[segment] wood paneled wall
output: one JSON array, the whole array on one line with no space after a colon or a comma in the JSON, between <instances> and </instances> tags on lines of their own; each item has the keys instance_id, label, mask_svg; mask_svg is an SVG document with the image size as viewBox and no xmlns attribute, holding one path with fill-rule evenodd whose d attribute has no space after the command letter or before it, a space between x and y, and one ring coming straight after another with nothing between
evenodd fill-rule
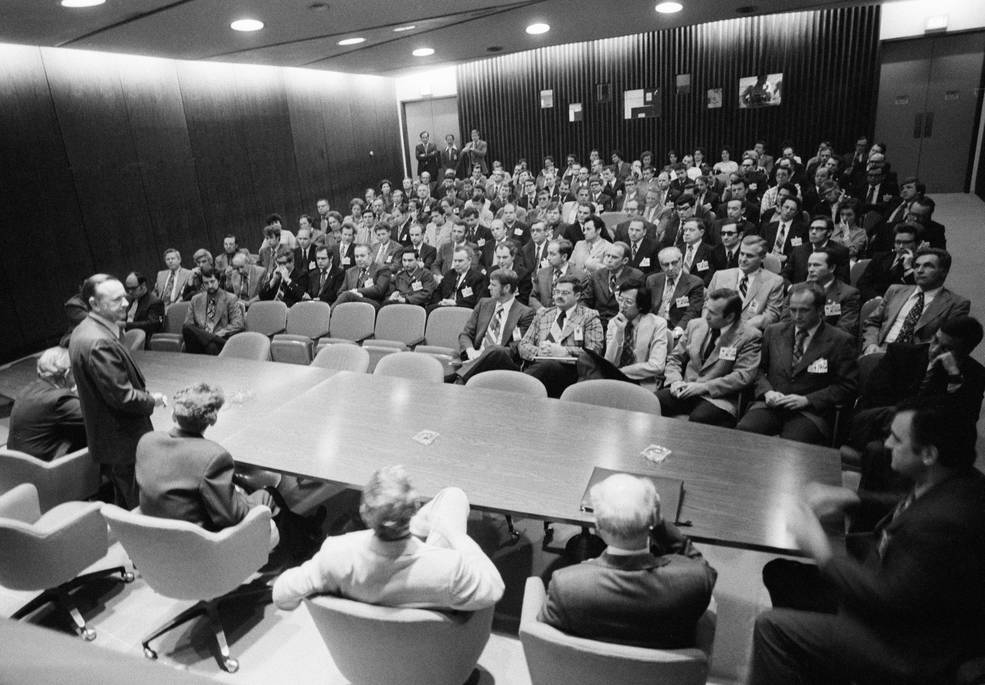
<instances>
[{"instance_id":1,"label":"wood paneled wall","mask_svg":"<svg viewBox=\"0 0 985 685\"><path fill-rule=\"evenodd\" d=\"M762 137L775 156L782 141L790 139L805 161L814 154L818 140L829 139L841 150L850 151L857 135L873 131L878 82L879 6L867 6L736 19L603 40L544 48L457 66L459 113L463 133L477 127L489 144L490 159L499 159L511 168L518 158L526 157L531 167L539 168L543 155L552 154L560 166L569 151L586 161L591 148L597 147L606 159L613 148L621 149L629 161L645 150L654 151L658 164L669 149L688 150L705 146L711 163L717 162L720 146L727 145L740 152ZM758 109L738 109L738 80L744 76L783 72L783 105ZM661 118L624 120L624 90L660 88ZM723 88L723 108L707 109L706 90ZM583 103L584 122L568 123L568 104ZM676 93L676 75L691 74L690 94ZM539 92L554 90L554 108L540 109ZM596 84L611 85L611 101L597 103Z\"/></svg>"},{"instance_id":2,"label":"wood paneled wall","mask_svg":"<svg viewBox=\"0 0 985 685\"><path fill-rule=\"evenodd\" d=\"M400 133L393 80L374 77L245 65L187 62L24 46L0 45L0 238L0 362L34 351L58 338L67 326L61 307L85 276L99 270L121 275L130 270L143 270L151 280L162 265L162 251L172 245L181 251L187 266L196 248L221 249L222 237L230 231L255 252L261 241L264 216L276 211L293 231L300 213L314 214L315 200L324 196L346 214L349 199L383 178L401 176Z\"/></svg>"}]
</instances>

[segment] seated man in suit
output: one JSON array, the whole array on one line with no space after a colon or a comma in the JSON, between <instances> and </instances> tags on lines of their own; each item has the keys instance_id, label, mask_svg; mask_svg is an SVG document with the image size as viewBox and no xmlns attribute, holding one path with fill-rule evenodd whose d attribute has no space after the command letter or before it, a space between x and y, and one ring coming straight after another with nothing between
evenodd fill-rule
<instances>
[{"instance_id":1,"label":"seated man in suit","mask_svg":"<svg viewBox=\"0 0 985 685\"><path fill-rule=\"evenodd\" d=\"M861 293L861 299L864 303L873 297L882 296L891 285L912 285L914 281L913 259L917 248L917 240L918 226L908 223L901 223L894 226L894 250L874 254L870 262L859 278L857 286Z\"/></svg>"},{"instance_id":2,"label":"seated man in suit","mask_svg":"<svg viewBox=\"0 0 985 685\"><path fill-rule=\"evenodd\" d=\"M630 255L629 266L639 270L646 276L659 271L659 262L658 258L659 246L655 240L647 235L644 221L640 217L629 220L627 228L625 242L630 248Z\"/></svg>"},{"instance_id":3,"label":"seated man in suit","mask_svg":"<svg viewBox=\"0 0 985 685\"><path fill-rule=\"evenodd\" d=\"M270 270L259 291L259 299L267 301L282 301L289 307L298 302L312 299L307 291L309 283L307 272L294 264L294 251L286 247L281 247L277 254L274 268Z\"/></svg>"},{"instance_id":4,"label":"seated man in suit","mask_svg":"<svg viewBox=\"0 0 985 685\"><path fill-rule=\"evenodd\" d=\"M600 557L555 571L550 581L547 600L539 619L562 631L589 639L659 649L673 649L694 646L696 624L709 605L717 574L688 539L669 521L661 516L659 497L651 480L624 474L616 474L595 485L590 494L598 533L608 546Z\"/></svg>"},{"instance_id":5,"label":"seated man in suit","mask_svg":"<svg viewBox=\"0 0 985 685\"><path fill-rule=\"evenodd\" d=\"M145 434L136 445L136 473L141 511L144 515L186 521L213 532L237 525L253 506L265 506L277 512L271 496L266 490L257 490L248 496L233 483L235 464L230 454L220 445L203 437L205 430L215 424L225 399L222 389L200 383L178 391L173 398L173 420L175 425L169 432L153 431ZM279 542L278 529L271 519L270 550Z\"/></svg>"},{"instance_id":6,"label":"seated man in suit","mask_svg":"<svg viewBox=\"0 0 985 685\"><path fill-rule=\"evenodd\" d=\"M533 289L530 300L531 307L537 310L543 307L551 307L554 303L553 291L560 279L567 276L575 277L580 280L584 278L585 274L569 261L573 250L572 243L564 238L550 240L547 249L547 257L548 265L539 269L534 280Z\"/></svg>"},{"instance_id":7,"label":"seated man in suit","mask_svg":"<svg viewBox=\"0 0 985 685\"><path fill-rule=\"evenodd\" d=\"M827 249L833 260L830 265L834 270L835 277L846 283L850 281L849 260L850 256L848 248L836 242L831 239L835 227L833 222L827 216L816 216L811 219L808 231L808 242L792 249L789 256L783 267L781 275L793 284L807 280L809 256L821 249Z\"/></svg>"},{"instance_id":8,"label":"seated man in suit","mask_svg":"<svg viewBox=\"0 0 985 685\"><path fill-rule=\"evenodd\" d=\"M212 267L207 266L202 269L202 279L205 290L192 298L182 329L182 334L186 352L199 354L218 355L228 338L245 329L244 317L236 296L219 288L218 277Z\"/></svg>"},{"instance_id":9,"label":"seated man in suit","mask_svg":"<svg viewBox=\"0 0 985 685\"><path fill-rule=\"evenodd\" d=\"M294 262L301 271L307 272L314 271L316 267L315 262L315 251L316 247L312 237L312 230L310 227L298 228L296 238L299 246L293 250Z\"/></svg>"},{"instance_id":10,"label":"seated man in suit","mask_svg":"<svg viewBox=\"0 0 985 685\"><path fill-rule=\"evenodd\" d=\"M768 223L760 228L761 234L769 247L769 252L777 257L781 262L785 263L794 249L803 245L808 242L808 227L801 218L800 201L796 196L783 198L779 208L779 219Z\"/></svg>"},{"instance_id":11,"label":"seated man in suit","mask_svg":"<svg viewBox=\"0 0 985 685\"><path fill-rule=\"evenodd\" d=\"M439 288L435 292L435 297L439 298L431 308L442 306L457 306L474 308L480 298L484 296L487 288L487 282L485 274L477 268L473 267L474 251L468 244L454 247L451 267L442 277Z\"/></svg>"},{"instance_id":12,"label":"seated man in suit","mask_svg":"<svg viewBox=\"0 0 985 685\"><path fill-rule=\"evenodd\" d=\"M806 282L815 283L824 290L826 297L824 312L824 319L827 324L834 326L850 334L853 339L857 339L859 318L859 291L835 277L834 265L842 252L833 250L828 247L822 247L808 256ZM781 321L789 321L788 300L784 305Z\"/></svg>"},{"instance_id":13,"label":"seated man in suit","mask_svg":"<svg viewBox=\"0 0 985 685\"><path fill-rule=\"evenodd\" d=\"M214 265L217 270L222 274L230 266L232 259L239 249L236 236L230 233L224 236L223 241L223 250L219 254L215 256Z\"/></svg>"},{"instance_id":14,"label":"seated man in suit","mask_svg":"<svg viewBox=\"0 0 985 685\"><path fill-rule=\"evenodd\" d=\"M651 275L645 280L645 286L650 292L653 305L653 312L665 319L676 340L680 337L691 320L700 316L705 292L703 281L698 277L683 272L682 262L683 256L678 247L665 247L658 254L658 260L662 271Z\"/></svg>"},{"instance_id":15,"label":"seated man in suit","mask_svg":"<svg viewBox=\"0 0 985 685\"><path fill-rule=\"evenodd\" d=\"M726 219L717 225L719 235L721 242L716 248L721 269L725 269L738 268L740 247L742 236L739 225L730 219Z\"/></svg>"},{"instance_id":16,"label":"seated man in suit","mask_svg":"<svg viewBox=\"0 0 985 685\"><path fill-rule=\"evenodd\" d=\"M739 394L754 382L760 363L761 332L741 321L742 299L735 290L721 289L710 292L705 316L692 319L667 360L665 375L665 387L657 392L664 415L687 414L690 421L732 428L737 421Z\"/></svg>"},{"instance_id":17,"label":"seated man in suit","mask_svg":"<svg viewBox=\"0 0 985 685\"><path fill-rule=\"evenodd\" d=\"M489 279L489 297L480 300L459 336L459 354L463 364L450 380L460 379L464 383L475 374L492 369L518 367L520 360L518 349L519 342L527 331L534 317L534 311L520 302L517 296L518 277L515 272L504 267L493 272Z\"/></svg>"},{"instance_id":18,"label":"seated man in suit","mask_svg":"<svg viewBox=\"0 0 985 685\"><path fill-rule=\"evenodd\" d=\"M260 286L264 283L266 272L262 267L250 263L248 250L244 247L234 255L225 276L225 289L236 295L247 308L259 299Z\"/></svg>"},{"instance_id":19,"label":"seated man in suit","mask_svg":"<svg viewBox=\"0 0 985 685\"><path fill-rule=\"evenodd\" d=\"M37 379L20 390L11 410L6 449L23 452L43 461L48 461L86 446L86 436L79 396L72 388L74 384L69 354L66 348L58 346L45 350L37 360L36 367Z\"/></svg>"},{"instance_id":20,"label":"seated man in suit","mask_svg":"<svg viewBox=\"0 0 985 685\"><path fill-rule=\"evenodd\" d=\"M756 401L737 424L739 430L781 437L802 442L822 444L829 438L835 406L851 403L856 393L858 377L854 340L848 333L824 323L823 316L826 297L821 287L811 283L800 283L791 287L789 309L791 322L772 325L765 330L761 351L761 362L755 389Z\"/></svg>"},{"instance_id":21,"label":"seated man in suit","mask_svg":"<svg viewBox=\"0 0 985 685\"><path fill-rule=\"evenodd\" d=\"M372 253L372 259L374 264L388 268L394 271L399 269L398 257L397 256L403 246L395 240L392 239L392 230L390 225L386 220L381 220L376 223L373 228L373 234L376 241L371 247Z\"/></svg>"},{"instance_id":22,"label":"seated man in suit","mask_svg":"<svg viewBox=\"0 0 985 685\"><path fill-rule=\"evenodd\" d=\"M547 253L549 241L546 225L543 221L534 221L530 227L530 240L521 247L518 259L523 263L530 272L531 278L527 278L532 287L532 281L539 269L547 266Z\"/></svg>"},{"instance_id":23,"label":"seated man in suit","mask_svg":"<svg viewBox=\"0 0 985 685\"><path fill-rule=\"evenodd\" d=\"M337 303L354 302L366 302L379 309L383 300L387 297L390 291L392 273L388 267L378 265L373 262L371 248L366 244L357 244L354 251L356 265L347 270L342 288L336 301Z\"/></svg>"},{"instance_id":24,"label":"seated man in suit","mask_svg":"<svg viewBox=\"0 0 985 685\"><path fill-rule=\"evenodd\" d=\"M692 217L684 221L681 228L683 241L681 248L683 255L683 267L686 273L700 277L707 288L715 272L721 268L720 253L713 247L705 242L706 224L700 219Z\"/></svg>"},{"instance_id":25,"label":"seated man in suit","mask_svg":"<svg viewBox=\"0 0 985 685\"><path fill-rule=\"evenodd\" d=\"M606 344L604 356L585 350L579 359L579 380L602 378L621 380L638 384L651 390L655 389L663 375L667 352L667 323L663 318L651 312L652 306L650 291L642 287L631 285L618 291L619 312L609 322L606 332Z\"/></svg>"},{"instance_id":26,"label":"seated man in suit","mask_svg":"<svg viewBox=\"0 0 985 685\"><path fill-rule=\"evenodd\" d=\"M969 315L971 302L946 288L944 284L951 265L951 255L944 250L936 248L925 248L917 252L913 260L915 286L897 285L890 286L881 302L862 324L863 354L885 351L887 345L894 342L917 344L929 343L943 322L953 317Z\"/></svg>"},{"instance_id":27,"label":"seated man in suit","mask_svg":"<svg viewBox=\"0 0 985 685\"><path fill-rule=\"evenodd\" d=\"M510 239L503 245L497 247L495 253L495 259L493 270L505 269L516 273L518 280L515 290L516 297L524 306L529 306L529 300L532 288L531 272L524 262L519 259L520 249L515 241Z\"/></svg>"},{"instance_id":28,"label":"seated man in suit","mask_svg":"<svg viewBox=\"0 0 985 685\"><path fill-rule=\"evenodd\" d=\"M181 299L183 291L191 274L190 270L181 267L181 256L177 249L170 248L164 251L164 260L167 268L158 272L154 292L157 297L167 306Z\"/></svg>"},{"instance_id":29,"label":"seated man in suit","mask_svg":"<svg viewBox=\"0 0 985 685\"><path fill-rule=\"evenodd\" d=\"M153 334L162 331L165 307L163 302L152 292L148 288L146 276L139 272L131 272L125 277L124 284L129 302L124 330L141 329L146 333L148 342Z\"/></svg>"},{"instance_id":30,"label":"seated man in suit","mask_svg":"<svg viewBox=\"0 0 985 685\"><path fill-rule=\"evenodd\" d=\"M214 268L214 262L212 254L206 248L200 248L193 253L193 259L195 266L191 271L182 293L182 299L189 302L194 295L205 291L201 275L201 269L206 266L210 266ZM217 270L217 274L220 280L221 286L224 273Z\"/></svg>"},{"instance_id":31,"label":"seated man in suit","mask_svg":"<svg viewBox=\"0 0 985 685\"><path fill-rule=\"evenodd\" d=\"M421 266L426 269L430 270L437 256L437 252L436 248L424 242L424 228L420 223L414 222L408 230L410 242L409 247L413 248L416 257Z\"/></svg>"},{"instance_id":32,"label":"seated man in suit","mask_svg":"<svg viewBox=\"0 0 985 685\"><path fill-rule=\"evenodd\" d=\"M736 290L743 299L742 319L744 323L763 330L771 324L779 320L783 298L784 281L780 276L764 269L762 265L767 249L767 242L758 236L746 236L740 245L739 266L734 269L726 269L716 272L708 286L708 292L724 288Z\"/></svg>"},{"instance_id":33,"label":"seated man in suit","mask_svg":"<svg viewBox=\"0 0 985 685\"><path fill-rule=\"evenodd\" d=\"M453 487L443 489L423 507L403 467L393 466L375 471L363 491L359 514L370 529L328 537L314 557L300 566L286 571L277 578L273 587L273 601L280 609L295 609L305 596L328 593L359 601L386 606L403 606L472 611L492 606L502 597L504 584L497 569L479 546L466 532L469 503L464 491Z\"/></svg>"},{"instance_id":34,"label":"seated man in suit","mask_svg":"<svg viewBox=\"0 0 985 685\"><path fill-rule=\"evenodd\" d=\"M617 297L618 292L632 288L641 288L644 283L644 277L642 272L627 265L629 257L629 247L624 243L617 242L608 246L603 257L602 268L598 269L587 281L583 298L586 306L598 312L603 328L607 327L608 321L619 312L620 306Z\"/></svg>"},{"instance_id":35,"label":"seated man in suit","mask_svg":"<svg viewBox=\"0 0 985 685\"><path fill-rule=\"evenodd\" d=\"M315 248L315 269L308 273L309 287L308 294L312 300L318 300L330 304L334 304L343 285L345 272L341 267L337 266L334 257L338 252L329 245L321 244Z\"/></svg>"},{"instance_id":36,"label":"seated man in suit","mask_svg":"<svg viewBox=\"0 0 985 685\"><path fill-rule=\"evenodd\" d=\"M399 304L408 304L424 306L430 301L435 290L435 284L432 274L428 270L423 268L418 261L416 252L413 247L405 247L399 255L400 268L394 274L391 280L392 288L390 295L383 301L382 305Z\"/></svg>"},{"instance_id":37,"label":"seated man in suit","mask_svg":"<svg viewBox=\"0 0 985 685\"><path fill-rule=\"evenodd\" d=\"M887 442L893 470L911 482L906 495L880 504L884 515L873 531L852 536L851 555L835 554L819 519L867 505L879 505L882 498L872 493L813 483L805 489L803 502L789 511L788 526L800 550L815 563L809 565L778 559L767 564L762 574L775 608L760 615L755 623L750 684L761 685L802 682L835 683L954 683L956 667L971 656L980 655L985 599L980 582L985 573L985 479L975 467L975 426L938 404L917 401L902 404L895 413Z\"/></svg>"}]
</instances>

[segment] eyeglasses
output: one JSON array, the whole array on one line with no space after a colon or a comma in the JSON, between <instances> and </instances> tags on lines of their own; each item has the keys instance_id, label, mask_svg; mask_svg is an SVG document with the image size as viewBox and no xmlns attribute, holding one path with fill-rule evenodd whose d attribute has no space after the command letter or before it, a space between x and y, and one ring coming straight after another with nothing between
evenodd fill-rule
<instances>
[{"instance_id":1,"label":"eyeglasses","mask_svg":"<svg viewBox=\"0 0 985 685\"><path fill-rule=\"evenodd\" d=\"M293 262L277 260L277 265L284 266L289 264Z\"/></svg>"},{"instance_id":2,"label":"eyeglasses","mask_svg":"<svg viewBox=\"0 0 985 685\"><path fill-rule=\"evenodd\" d=\"M574 295L574 291L566 289L564 290L556 288L552 291L554 295L561 295L570 296Z\"/></svg>"},{"instance_id":3,"label":"eyeglasses","mask_svg":"<svg viewBox=\"0 0 985 685\"><path fill-rule=\"evenodd\" d=\"M728 236L737 235L737 231L732 231L722 230L721 233L722 236Z\"/></svg>"}]
</instances>

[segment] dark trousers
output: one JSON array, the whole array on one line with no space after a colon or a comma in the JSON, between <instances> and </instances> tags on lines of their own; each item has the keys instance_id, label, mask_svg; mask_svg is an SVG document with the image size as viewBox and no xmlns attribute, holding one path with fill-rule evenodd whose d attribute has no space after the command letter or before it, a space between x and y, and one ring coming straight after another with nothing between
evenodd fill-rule
<instances>
[{"instance_id":1,"label":"dark trousers","mask_svg":"<svg viewBox=\"0 0 985 685\"><path fill-rule=\"evenodd\" d=\"M185 324L182 329L182 335L186 352L195 354L218 355L225 344L226 340L203 329L192 324Z\"/></svg>"},{"instance_id":2,"label":"dark trousers","mask_svg":"<svg viewBox=\"0 0 985 685\"><path fill-rule=\"evenodd\" d=\"M738 423L737 428L743 431L767 435L778 435L783 438L801 442L822 445L827 442L827 438L810 419L804 416L801 412L784 409L777 409L765 407L756 407L749 410Z\"/></svg>"},{"instance_id":3,"label":"dark trousers","mask_svg":"<svg viewBox=\"0 0 985 685\"><path fill-rule=\"evenodd\" d=\"M109 481L113 488L114 504L129 511L139 505L138 487L135 478L135 465L133 461L128 463L110 464L100 463L100 474Z\"/></svg>"},{"instance_id":4,"label":"dark trousers","mask_svg":"<svg viewBox=\"0 0 985 685\"><path fill-rule=\"evenodd\" d=\"M730 428L735 427L736 419L728 412L701 397L678 398L673 396L668 387L657 391L656 396L661 405L661 410L664 415L688 415L690 421L700 423Z\"/></svg>"},{"instance_id":5,"label":"dark trousers","mask_svg":"<svg viewBox=\"0 0 985 685\"><path fill-rule=\"evenodd\" d=\"M618 367L607 360L600 354L591 350L582 350L579 355L577 365L577 372L578 380L609 379L639 384L636 380L627 377Z\"/></svg>"},{"instance_id":6,"label":"dark trousers","mask_svg":"<svg viewBox=\"0 0 985 685\"><path fill-rule=\"evenodd\" d=\"M536 378L544 384L550 398L559 398L566 388L578 381L576 365L572 363L565 363L547 360L534 362L526 367L523 372ZM508 348L496 346L484 352L467 372L473 375L487 370L502 369L520 371L520 367L513 359Z\"/></svg>"},{"instance_id":7,"label":"dark trousers","mask_svg":"<svg viewBox=\"0 0 985 685\"><path fill-rule=\"evenodd\" d=\"M520 369L510 349L504 346L492 345L484 348L482 353L474 360L466 363L458 370L456 375L462 382L466 382L475 375L486 371L499 369L519 371Z\"/></svg>"},{"instance_id":8,"label":"dark trousers","mask_svg":"<svg viewBox=\"0 0 985 685\"><path fill-rule=\"evenodd\" d=\"M875 407L856 411L852 418L847 443L851 447L860 452L864 451L868 444L873 441L883 441L888 434L888 429L896 410L892 407Z\"/></svg>"}]
</instances>

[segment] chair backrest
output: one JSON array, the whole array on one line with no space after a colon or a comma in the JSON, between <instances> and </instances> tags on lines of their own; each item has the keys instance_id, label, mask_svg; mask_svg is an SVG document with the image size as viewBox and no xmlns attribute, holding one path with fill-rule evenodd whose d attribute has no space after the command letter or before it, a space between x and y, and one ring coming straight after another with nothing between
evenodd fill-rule
<instances>
[{"instance_id":1,"label":"chair backrest","mask_svg":"<svg viewBox=\"0 0 985 685\"><path fill-rule=\"evenodd\" d=\"M124 345L131 351L136 351L144 349L146 338L146 331L136 328L125 332L124 337Z\"/></svg>"},{"instance_id":2,"label":"chair backrest","mask_svg":"<svg viewBox=\"0 0 985 685\"><path fill-rule=\"evenodd\" d=\"M763 267L769 271L776 274L780 274L782 270L782 264L777 256L771 253L767 253L764 257L763 262Z\"/></svg>"},{"instance_id":3,"label":"chair backrest","mask_svg":"<svg viewBox=\"0 0 985 685\"><path fill-rule=\"evenodd\" d=\"M364 302L348 302L338 304L333 307L330 325L330 337L359 341L373 335L376 315L376 310L371 304Z\"/></svg>"},{"instance_id":4,"label":"chair backrest","mask_svg":"<svg viewBox=\"0 0 985 685\"><path fill-rule=\"evenodd\" d=\"M320 350L311 363L314 367L364 373L368 370L370 359L370 353L365 349L356 345L346 344L328 344Z\"/></svg>"},{"instance_id":5,"label":"chair backrest","mask_svg":"<svg viewBox=\"0 0 985 685\"><path fill-rule=\"evenodd\" d=\"M860 308L859 315L859 328L860 332L864 328L866 319L870 316L881 303L883 298L880 296L876 296L864 302ZM861 345L861 336L859 336Z\"/></svg>"},{"instance_id":6,"label":"chair backrest","mask_svg":"<svg viewBox=\"0 0 985 685\"><path fill-rule=\"evenodd\" d=\"M259 361L266 361L270 359L270 339L265 335L258 332L245 331L229 337L218 356L222 358L238 358Z\"/></svg>"},{"instance_id":7,"label":"chair backrest","mask_svg":"<svg viewBox=\"0 0 985 685\"><path fill-rule=\"evenodd\" d=\"M424 337L427 345L448 347L454 350L458 350L458 337L464 328L472 313L471 309L464 307L451 306L449 307L439 307L435 309L428 315L425 333Z\"/></svg>"},{"instance_id":8,"label":"chair backrest","mask_svg":"<svg viewBox=\"0 0 985 685\"><path fill-rule=\"evenodd\" d=\"M151 588L169 598L191 600L213 599L236 588L268 560L271 512L264 506L253 507L237 525L217 532L210 532L190 522L143 515L137 510L131 512L113 505L103 505L102 513L111 530Z\"/></svg>"},{"instance_id":9,"label":"chair backrest","mask_svg":"<svg viewBox=\"0 0 985 685\"><path fill-rule=\"evenodd\" d=\"M181 334L183 325L191 302L183 301L179 301L173 303L166 308L164 332L176 334Z\"/></svg>"},{"instance_id":10,"label":"chair backrest","mask_svg":"<svg viewBox=\"0 0 985 685\"><path fill-rule=\"evenodd\" d=\"M298 302L287 311L286 330L288 334L302 335L314 339L328 335L330 325L331 307L328 303L320 301Z\"/></svg>"},{"instance_id":11,"label":"chair backrest","mask_svg":"<svg viewBox=\"0 0 985 685\"><path fill-rule=\"evenodd\" d=\"M561 395L561 400L576 402L619 409L650 413L660 416L661 412L660 404L655 395L639 386L624 381L605 379L583 381L568 387Z\"/></svg>"},{"instance_id":12,"label":"chair backrest","mask_svg":"<svg viewBox=\"0 0 985 685\"><path fill-rule=\"evenodd\" d=\"M284 331L287 324L288 308L284 302L272 301L256 301L248 308L246 316L246 330L259 333L268 337Z\"/></svg>"},{"instance_id":13,"label":"chair backrest","mask_svg":"<svg viewBox=\"0 0 985 685\"><path fill-rule=\"evenodd\" d=\"M443 382L444 372L442 364L437 360L429 355L405 351L384 355L377 364L374 370L374 375L392 376L437 383Z\"/></svg>"},{"instance_id":14,"label":"chair backrest","mask_svg":"<svg viewBox=\"0 0 985 685\"><path fill-rule=\"evenodd\" d=\"M396 340L408 345L420 342L424 337L425 332L426 312L422 306L408 304L396 304L382 307L376 317L374 337L383 340Z\"/></svg>"},{"instance_id":15,"label":"chair backrest","mask_svg":"<svg viewBox=\"0 0 985 685\"><path fill-rule=\"evenodd\" d=\"M859 357L858 362L859 378L858 383L859 395L863 397L867 390L867 383L872 373L886 353L874 353Z\"/></svg>"},{"instance_id":16,"label":"chair backrest","mask_svg":"<svg viewBox=\"0 0 985 685\"><path fill-rule=\"evenodd\" d=\"M716 615L714 600L699 621L696 631L697 647L682 649L654 649L610 643L572 636L538 620L539 611L545 600L544 586L540 578L529 578L526 585L519 634L532 685L587 685L600 682L599 674L605 673L604 681L614 683L659 683L663 685L703 685L706 681L715 631Z\"/></svg>"},{"instance_id":17,"label":"chair backrest","mask_svg":"<svg viewBox=\"0 0 985 685\"><path fill-rule=\"evenodd\" d=\"M600 216L605 224L606 228L612 231L621 223L628 220L628 214L621 212L603 212Z\"/></svg>"},{"instance_id":18,"label":"chair backrest","mask_svg":"<svg viewBox=\"0 0 985 685\"><path fill-rule=\"evenodd\" d=\"M467 387L492 389L516 393L539 398L544 398L548 396L546 388L541 381L527 374L517 371L499 369L482 372L471 377L466 383Z\"/></svg>"},{"instance_id":19,"label":"chair backrest","mask_svg":"<svg viewBox=\"0 0 985 685\"><path fill-rule=\"evenodd\" d=\"M353 683L400 683L404 685L460 685L467 680L488 640L492 628L493 607L470 613L448 613L424 609L382 607L337 597L320 596L304 600L309 612L340 672Z\"/></svg>"},{"instance_id":20,"label":"chair backrest","mask_svg":"<svg viewBox=\"0 0 985 685\"><path fill-rule=\"evenodd\" d=\"M36 488L42 511L47 511L53 507L64 502L89 499L98 489L100 481L99 468L85 448L46 462L24 453L13 450L0 449L0 493L24 483L30 483Z\"/></svg>"},{"instance_id":21,"label":"chair backrest","mask_svg":"<svg viewBox=\"0 0 985 685\"><path fill-rule=\"evenodd\" d=\"M861 259L851 266L850 273L850 284L855 287L864 272L871 262L871 259Z\"/></svg>"}]
</instances>

